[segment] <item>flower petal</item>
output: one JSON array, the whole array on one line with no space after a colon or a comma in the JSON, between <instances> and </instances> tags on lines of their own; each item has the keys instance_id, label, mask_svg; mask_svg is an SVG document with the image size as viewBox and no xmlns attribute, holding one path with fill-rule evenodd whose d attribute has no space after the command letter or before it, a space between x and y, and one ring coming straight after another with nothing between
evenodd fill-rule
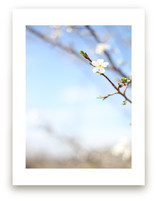
<instances>
[{"instance_id":1,"label":"flower petal","mask_svg":"<svg viewBox=\"0 0 157 201\"><path fill-rule=\"evenodd\" d=\"M99 68L98 67L94 67L93 70L94 74L95 73L99 71Z\"/></svg>"},{"instance_id":2,"label":"flower petal","mask_svg":"<svg viewBox=\"0 0 157 201\"><path fill-rule=\"evenodd\" d=\"M99 71L100 73L104 73L105 71L105 69L104 68L100 68Z\"/></svg>"},{"instance_id":3,"label":"flower petal","mask_svg":"<svg viewBox=\"0 0 157 201\"><path fill-rule=\"evenodd\" d=\"M102 65L104 67L106 67L110 64L108 62L104 62Z\"/></svg>"},{"instance_id":4,"label":"flower petal","mask_svg":"<svg viewBox=\"0 0 157 201\"><path fill-rule=\"evenodd\" d=\"M104 63L104 59L98 59L97 62L100 66L101 65Z\"/></svg>"},{"instance_id":5,"label":"flower petal","mask_svg":"<svg viewBox=\"0 0 157 201\"><path fill-rule=\"evenodd\" d=\"M92 65L95 66L99 65L98 64L96 61L92 61Z\"/></svg>"}]
</instances>

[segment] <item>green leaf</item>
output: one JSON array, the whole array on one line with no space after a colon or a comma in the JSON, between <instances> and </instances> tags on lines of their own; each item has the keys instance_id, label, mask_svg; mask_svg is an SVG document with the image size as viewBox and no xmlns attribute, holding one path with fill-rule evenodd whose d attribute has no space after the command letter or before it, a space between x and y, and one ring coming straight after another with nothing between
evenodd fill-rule
<instances>
[{"instance_id":1,"label":"green leaf","mask_svg":"<svg viewBox=\"0 0 157 201\"><path fill-rule=\"evenodd\" d=\"M99 96L95 98L101 99L105 97Z\"/></svg>"},{"instance_id":2,"label":"green leaf","mask_svg":"<svg viewBox=\"0 0 157 201\"><path fill-rule=\"evenodd\" d=\"M121 78L121 81L126 82L127 82L128 78Z\"/></svg>"}]
</instances>

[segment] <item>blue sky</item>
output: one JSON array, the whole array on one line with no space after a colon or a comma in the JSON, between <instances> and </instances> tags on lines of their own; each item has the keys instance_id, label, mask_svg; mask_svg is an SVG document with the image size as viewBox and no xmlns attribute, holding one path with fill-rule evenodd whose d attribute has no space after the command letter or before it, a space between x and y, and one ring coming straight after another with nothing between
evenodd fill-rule
<instances>
[{"instance_id":1,"label":"blue sky","mask_svg":"<svg viewBox=\"0 0 157 201\"><path fill-rule=\"evenodd\" d=\"M63 51L56 47L54 47L26 31L26 101L27 123L27 133L29 141L33 145L39 148L41 144L41 139L39 136L43 133L43 128L38 125L41 124L47 124L51 126L54 133L63 136L72 136L81 140L84 145L88 147L93 147L106 146L118 142L121 138L126 137L131 138L131 127L129 124L131 121L131 107L130 103L124 106L122 104L123 98L118 95L111 97L104 101L95 98L100 95L103 96L114 91L113 87L102 77L92 72L92 67L88 64ZM131 40L131 31L130 27L120 26L93 26L102 41L108 33L111 35L108 43L113 48L118 48L120 52L111 54L116 64L120 60L124 60L126 65L122 66L124 72L131 76L131 48L125 47L125 40ZM65 27L61 27L61 34L62 34L58 40L67 45L71 45L78 51L83 50L87 52L93 60L100 58L107 59L102 55L97 55L94 51L97 45L91 36L80 36L75 32L67 32ZM53 34L53 29L48 26L34 26L33 28L41 32L50 36ZM120 78L120 76L112 71L106 70L106 75L116 83L115 80ZM45 148L51 145L47 137L44 143ZM83 34L87 34L86 30L82 30ZM130 88L127 93L130 98Z\"/></svg>"}]
</instances>

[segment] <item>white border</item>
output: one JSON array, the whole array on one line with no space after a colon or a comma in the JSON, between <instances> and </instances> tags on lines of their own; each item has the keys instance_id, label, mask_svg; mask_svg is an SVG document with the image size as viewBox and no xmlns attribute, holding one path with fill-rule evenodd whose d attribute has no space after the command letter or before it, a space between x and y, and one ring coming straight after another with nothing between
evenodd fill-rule
<instances>
[{"instance_id":1,"label":"white border","mask_svg":"<svg viewBox=\"0 0 157 201\"><path fill-rule=\"evenodd\" d=\"M145 93L144 85L145 81L144 58L144 9L16 9L13 13L13 185L91 185L145 185L145 131ZM132 169L26 169L25 166L25 58L25 25L52 25L58 25L132 25L132 69L133 81L132 98L133 102L132 107Z\"/></svg>"}]
</instances>

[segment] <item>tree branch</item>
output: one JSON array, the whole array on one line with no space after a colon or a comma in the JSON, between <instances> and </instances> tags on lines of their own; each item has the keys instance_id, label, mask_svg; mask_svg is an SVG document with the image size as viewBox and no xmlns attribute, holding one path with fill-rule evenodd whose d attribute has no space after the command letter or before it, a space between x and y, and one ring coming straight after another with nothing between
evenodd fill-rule
<instances>
[{"instance_id":1,"label":"tree branch","mask_svg":"<svg viewBox=\"0 0 157 201\"><path fill-rule=\"evenodd\" d=\"M127 75L121 71L118 67L116 67L115 63L114 63L112 58L111 57L111 56L108 51L105 50L104 53L110 62L112 66L112 69L119 73L122 77L127 77ZM93 29L88 25L84 26L90 31L91 35L95 38L96 42L101 43L101 42L94 30L95 29Z\"/></svg>"},{"instance_id":2,"label":"tree branch","mask_svg":"<svg viewBox=\"0 0 157 201\"><path fill-rule=\"evenodd\" d=\"M47 42L64 50L65 51L70 53L74 55L79 58L79 59L84 60L82 56L73 49L70 47L66 46L55 40L50 38L39 32L33 28L29 26L25 27L32 33L39 37L41 39ZM117 90L118 94L122 95L125 99L126 100L131 103L132 103L132 101L126 97L125 93L128 86L125 89L123 93L119 90L119 88L114 85L114 84L105 74L101 73L99 74L103 76L112 84L113 87ZM113 63L113 62L109 54L109 53L105 52L107 51L104 52L107 57L112 65L113 69L121 74L122 76L126 77L128 77L124 75L120 70L121 69L117 69ZM89 26L84 26L89 29L91 33L97 41L98 43L99 41L99 40L93 29ZM91 63L92 61L89 57L85 57L85 59L89 60Z\"/></svg>"},{"instance_id":3,"label":"tree branch","mask_svg":"<svg viewBox=\"0 0 157 201\"><path fill-rule=\"evenodd\" d=\"M80 54L70 47L64 45L57 41L46 36L33 28L29 26L26 26L26 29L30 31L32 33L37 36L41 39L51 44L52 45L56 46L64 50L65 51L70 53L74 55L80 59L84 61L84 60L81 56Z\"/></svg>"},{"instance_id":4,"label":"tree branch","mask_svg":"<svg viewBox=\"0 0 157 201\"><path fill-rule=\"evenodd\" d=\"M122 94L121 90L120 92L119 85L118 87L103 73L99 73L99 75L101 75L106 78L115 89L116 89L117 93L113 93L115 94L119 94L125 98L125 100L126 100L131 103L133 102L128 98L127 97L125 94L126 90L128 86L128 82L127 85L127 86ZM92 61L91 57L90 59L88 55L85 51L84 53L81 49L80 53L84 58L90 61L90 65ZM125 79L127 79L126 77Z\"/></svg>"},{"instance_id":5,"label":"tree branch","mask_svg":"<svg viewBox=\"0 0 157 201\"><path fill-rule=\"evenodd\" d=\"M124 96L128 87L129 83L128 82L123 92Z\"/></svg>"},{"instance_id":6,"label":"tree branch","mask_svg":"<svg viewBox=\"0 0 157 201\"><path fill-rule=\"evenodd\" d=\"M126 100L131 103L133 102L128 98L126 97L125 93L122 93L119 88L115 86L115 85L105 74L101 73L98 73L103 76L110 82L113 87L117 90L118 94L122 95L125 99ZM124 88L126 89L128 88ZM127 90L125 90L125 91L126 91Z\"/></svg>"},{"instance_id":7,"label":"tree branch","mask_svg":"<svg viewBox=\"0 0 157 201\"><path fill-rule=\"evenodd\" d=\"M114 92L114 93L106 95L107 96L101 97L104 99L108 98L110 96L114 96L112 95L118 94L118 92Z\"/></svg>"},{"instance_id":8,"label":"tree branch","mask_svg":"<svg viewBox=\"0 0 157 201\"><path fill-rule=\"evenodd\" d=\"M74 55L78 58L82 60L82 61L86 61L82 58L84 57L81 57L79 53L72 48L62 44L60 42L50 38L41 33L30 26L26 26L26 29L41 39L51 44L51 45L59 47L61 49ZM110 62L112 66L112 69L119 73L121 76L126 77L127 77L121 70L117 68L113 62L113 61L109 53L105 51L106 52L104 52ZM94 32L94 30L92 31L91 27L88 26L84 26L87 28L88 27L88 31L89 29L90 31L98 43L100 41L97 36Z\"/></svg>"}]
</instances>

